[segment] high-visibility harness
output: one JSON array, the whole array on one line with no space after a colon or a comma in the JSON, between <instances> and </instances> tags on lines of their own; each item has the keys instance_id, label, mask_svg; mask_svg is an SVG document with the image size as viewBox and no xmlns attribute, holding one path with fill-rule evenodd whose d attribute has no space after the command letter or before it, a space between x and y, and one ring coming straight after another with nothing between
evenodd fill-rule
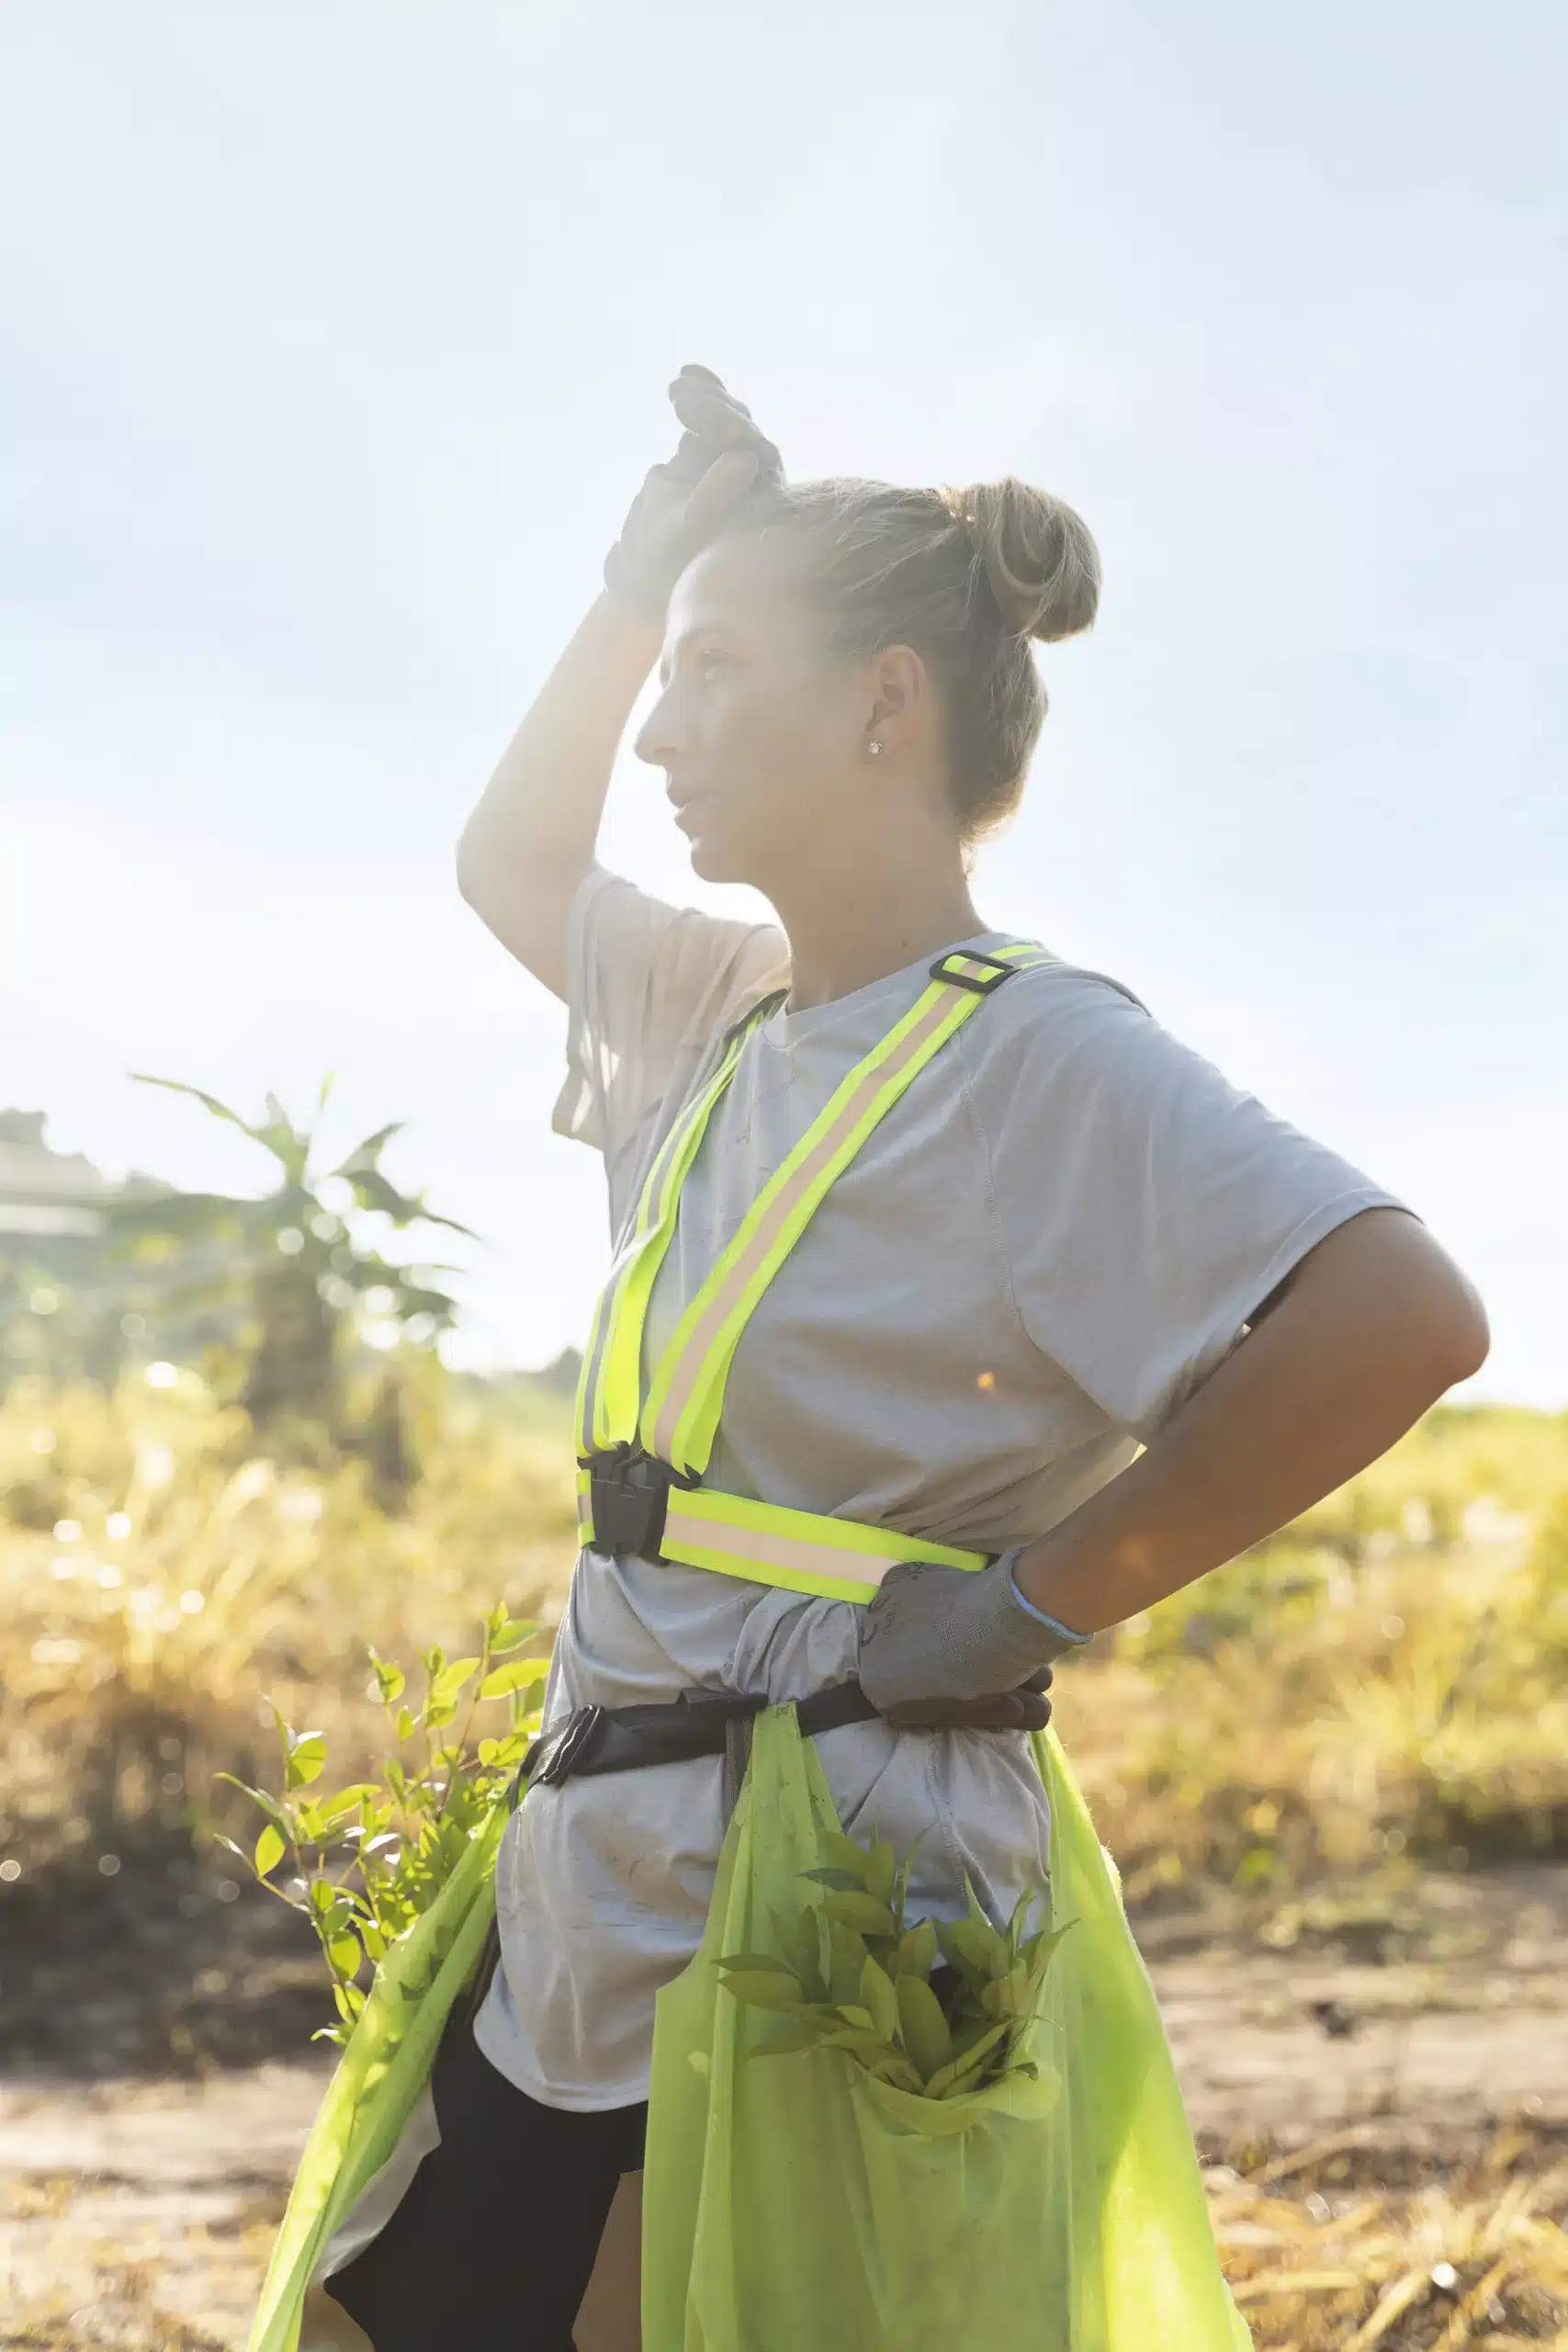
<instances>
[{"instance_id":1,"label":"high-visibility harness","mask_svg":"<svg viewBox=\"0 0 1568 2352\"><path fill-rule=\"evenodd\" d=\"M937 959L919 1000L850 1074L754 1204L684 1314L642 1396L639 1357L649 1295L673 1233L681 1186L751 1027L783 1000L776 995L753 1007L720 1042L717 1062L658 1151L594 1318L578 1399L581 1540L615 1555L682 1563L810 1594L864 1602L893 1563L919 1558L978 1569L987 1555L703 1488L731 1358L750 1315L832 1182L925 1064L1018 968L1054 957L1029 942L989 955L960 949ZM1073 2352L1250 2352L1250 2338L1221 2277L1191 2137L1152 1988L1125 1919L1116 1880L1054 1733L1035 1733L1032 1745L1050 1804L1052 1908L1080 1930L1052 1963L1052 2029L1066 2085L1049 2203L1073 2224ZM250 2339L250 2352L321 2352L342 2334L337 2305L301 2339L308 2290L359 2199L395 2161L446 2019L494 1937L493 1858L510 1807L500 1802L433 1905L387 1952L325 2098L297 2174ZM649 2131L663 2135L644 2217L644 2340L664 2351L693 2339L687 2306L728 2314L715 2345L737 2346L736 2240L766 2246L776 2233L776 2177L762 2227L748 2234L734 2226L731 2142L714 2134L707 2100L716 2081L734 2106L733 2018L728 2012L694 2084L692 2018L673 2002L719 2004L699 1957L659 1998ZM716 2225L697 2228L692 2201L711 2172L723 2207ZM801 2177L828 2143L815 2109L807 2112ZM959 2158L957 2187L964 2184L964 2141L935 2141ZM705 1941L728 1933L728 1915L714 1911ZM735 1818L724 1854L738 1852Z\"/></svg>"},{"instance_id":2,"label":"high-visibility harness","mask_svg":"<svg viewBox=\"0 0 1568 2352\"><path fill-rule=\"evenodd\" d=\"M1021 967L1057 958L1034 943L1016 942L993 954L961 948L939 957L917 1002L852 1070L760 1193L683 1313L642 1394L641 1343L653 1283L673 1238L682 1184L752 1028L784 1001L782 990L754 1005L724 1036L716 1066L676 1120L654 1159L593 1315L577 1397L579 1527L581 1544L613 1555L687 1565L820 1597L867 1602L892 1565L913 1559L978 1570L991 1555L834 1516L822 1515L704 1488L734 1351L754 1309L831 1186L925 1066Z\"/></svg>"}]
</instances>

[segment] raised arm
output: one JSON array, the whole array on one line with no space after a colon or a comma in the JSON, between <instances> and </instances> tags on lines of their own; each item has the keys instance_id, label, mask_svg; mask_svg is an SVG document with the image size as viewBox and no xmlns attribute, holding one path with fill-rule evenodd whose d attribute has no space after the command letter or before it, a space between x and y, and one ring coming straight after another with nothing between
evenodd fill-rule
<instances>
[{"instance_id":1,"label":"raised arm","mask_svg":"<svg viewBox=\"0 0 1568 2352\"><path fill-rule=\"evenodd\" d=\"M662 625L638 616L606 590L581 620L508 745L458 842L457 879L463 896L503 945L559 998L565 995L566 911L592 862L615 758L630 712L660 650Z\"/></svg>"},{"instance_id":2,"label":"raised arm","mask_svg":"<svg viewBox=\"0 0 1568 2352\"><path fill-rule=\"evenodd\" d=\"M681 572L754 485L779 479L779 453L711 371L688 364L668 388L682 433L672 458L649 469L604 564L606 587L581 622L504 752L457 845L457 878L463 896L511 953L558 996L565 996L566 916L569 906L592 859L615 757L630 712L659 654L670 594Z\"/></svg>"}]
</instances>

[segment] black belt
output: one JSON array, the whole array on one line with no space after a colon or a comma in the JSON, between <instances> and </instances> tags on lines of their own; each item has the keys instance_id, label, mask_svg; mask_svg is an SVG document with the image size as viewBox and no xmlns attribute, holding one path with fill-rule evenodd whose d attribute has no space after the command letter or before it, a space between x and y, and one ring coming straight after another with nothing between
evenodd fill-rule
<instances>
[{"instance_id":1,"label":"black belt","mask_svg":"<svg viewBox=\"0 0 1568 2352\"><path fill-rule=\"evenodd\" d=\"M584 1705L535 1740L525 1755L511 1796L514 1807L528 1786L556 1784L574 1775L603 1773L728 1752L730 1724L743 1722L772 1703L762 1696L682 1691L675 1701L614 1707ZM878 1715L876 1710L854 1679L814 1692L795 1703L799 1730L805 1737Z\"/></svg>"}]
</instances>

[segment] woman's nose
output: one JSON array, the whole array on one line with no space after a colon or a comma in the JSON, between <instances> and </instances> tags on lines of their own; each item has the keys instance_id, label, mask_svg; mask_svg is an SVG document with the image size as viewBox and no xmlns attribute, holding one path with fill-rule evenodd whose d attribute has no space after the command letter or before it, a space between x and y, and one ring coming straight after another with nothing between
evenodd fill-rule
<instances>
[{"instance_id":1,"label":"woman's nose","mask_svg":"<svg viewBox=\"0 0 1568 2352\"><path fill-rule=\"evenodd\" d=\"M667 691L661 695L643 723L634 741L634 752L638 758L650 764L666 764L678 748L670 695Z\"/></svg>"}]
</instances>

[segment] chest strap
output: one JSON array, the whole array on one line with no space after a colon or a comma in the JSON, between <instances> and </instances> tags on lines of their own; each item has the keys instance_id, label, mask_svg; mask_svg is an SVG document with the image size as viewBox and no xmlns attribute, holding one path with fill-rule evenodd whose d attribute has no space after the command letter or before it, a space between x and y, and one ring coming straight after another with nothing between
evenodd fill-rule
<instances>
[{"instance_id":1,"label":"chest strap","mask_svg":"<svg viewBox=\"0 0 1568 2352\"><path fill-rule=\"evenodd\" d=\"M578 1392L579 1521L581 1543L617 1555L679 1563L822 1597L869 1601L888 1567L910 1558L979 1569L990 1555L856 1522L722 1494L701 1486L716 1438L729 1367L750 1317L833 1183L927 1064L998 988L1026 965L1055 959L1034 943L1016 943L993 955L964 948L938 958L916 1003L851 1071L754 1202L688 1306L641 1394L642 1338L652 1285L675 1232L682 1187L716 1105L729 1085L750 1030L783 1000L767 998L725 1036L715 1069L678 1117L651 1165L593 1318Z\"/></svg>"},{"instance_id":2,"label":"chest strap","mask_svg":"<svg viewBox=\"0 0 1568 2352\"><path fill-rule=\"evenodd\" d=\"M578 1466L578 1510L580 1544L612 1554L689 1566L816 1596L864 1603L874 1598L884 1574L900 1561L926 1560L961 1568L983 1568L993 1555L932 1542L840 1517L818 1515L676 1482L667 1466L637 1451Z\"/></svg>"}]
</instances>

